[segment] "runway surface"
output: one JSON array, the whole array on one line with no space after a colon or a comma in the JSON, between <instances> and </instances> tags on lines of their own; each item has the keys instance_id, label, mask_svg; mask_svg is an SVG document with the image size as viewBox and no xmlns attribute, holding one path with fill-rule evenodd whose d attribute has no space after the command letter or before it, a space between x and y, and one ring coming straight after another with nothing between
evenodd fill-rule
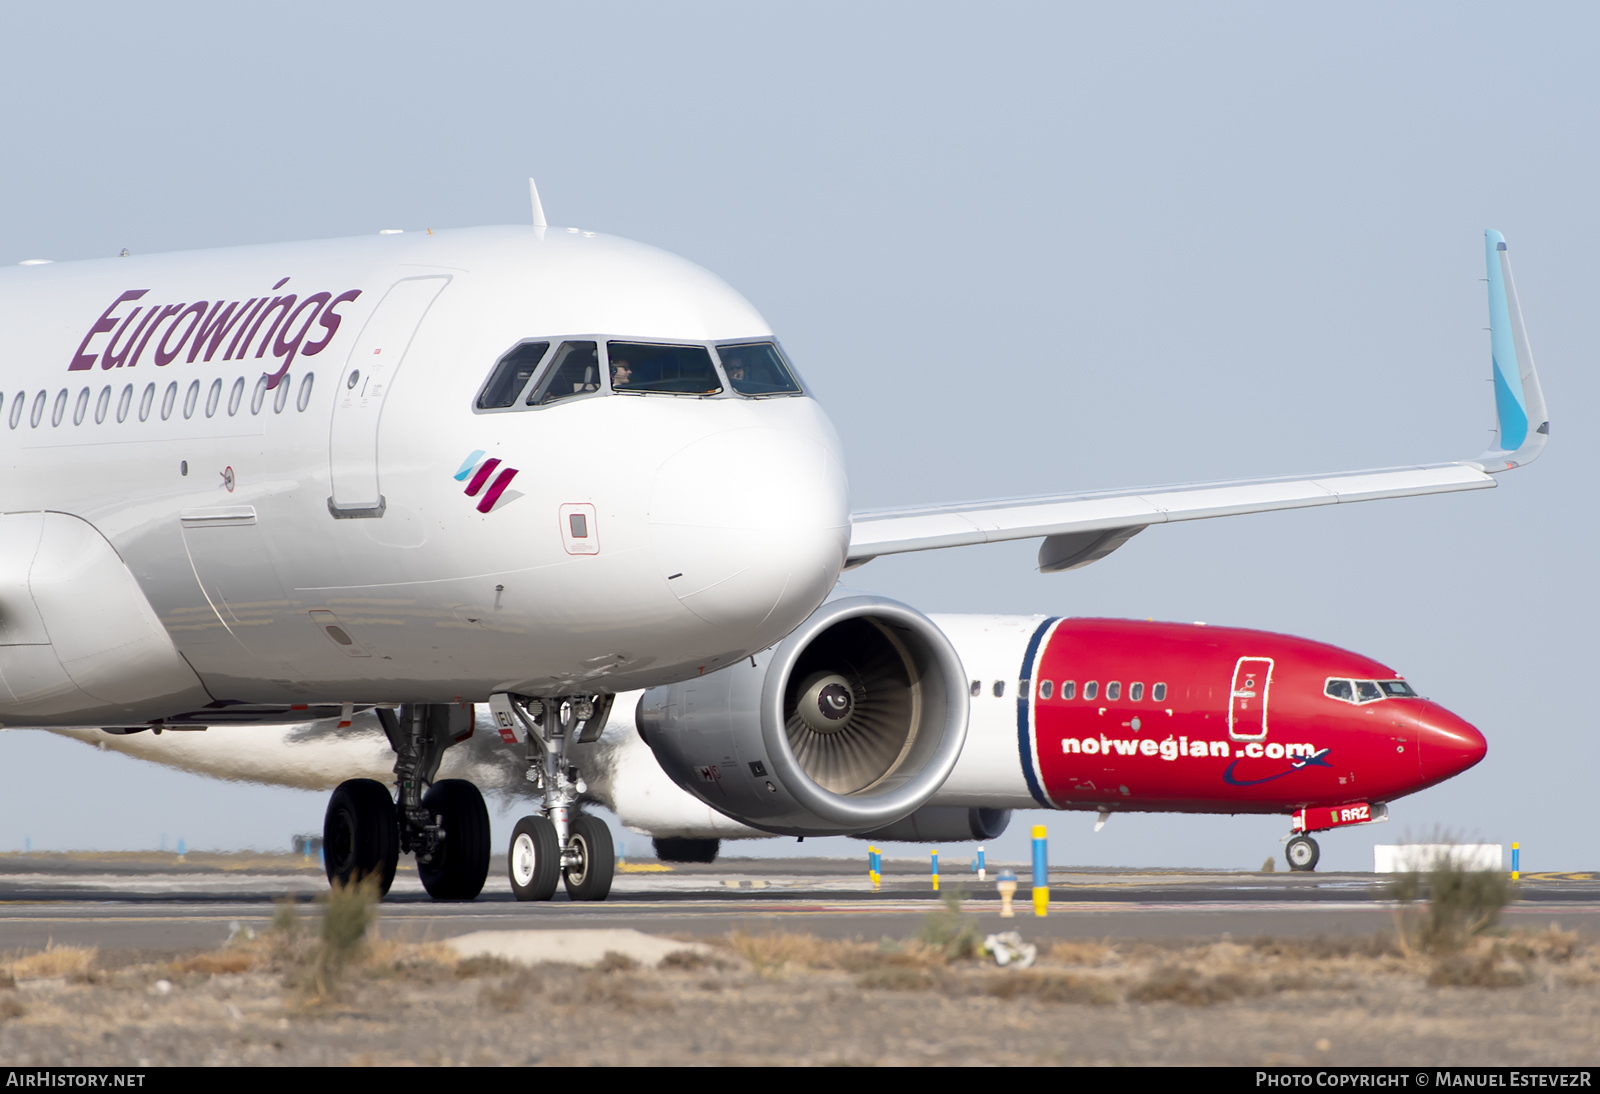
<instances>
[{"instance_id":1,"label":"runway surface","mask_svg":"<svg viewBox=\"0 0 1600 1094\"><path fill-rule=\"evenodd\" d=\"M471 903L439 904L427 898L414 872L403 868L381 910L380 931L407 940L438 939L485 929L628 927L655 934L710 936L733 931L802 931L830 937L906 937L917 932L937 902L924 862L887 861L881 887L874 892L862 862L815 859L727 859L708 865L626 864L605 903L571 903L562 892L551 903L518 903L509 892L503 860L496 860L483 896ZM134 958L218 946L240 927L263 929L286 896L308 904L327 885L316 865L291 856L239 855L106 855L71 855L0 855L0 950L34 949L48 944L95 945L105 954ZM1388 894L1389 877L1370 874L1308 874L1054 868L1048 916L1034 917L1028 893L1029 870L1012 863L1020 879L1016 919L1000 918L993 868L983 883L961 862L944 864L941 886L965 893L964 911L976 916L985 931L1021 929L1031 938L1110 937L1151 939L1368 934L1393 924L1395 905ZM1509 925L1560 926L1600 936L1600 873L1528 874L1504 918Z\"/></svg>"}]
</instances>

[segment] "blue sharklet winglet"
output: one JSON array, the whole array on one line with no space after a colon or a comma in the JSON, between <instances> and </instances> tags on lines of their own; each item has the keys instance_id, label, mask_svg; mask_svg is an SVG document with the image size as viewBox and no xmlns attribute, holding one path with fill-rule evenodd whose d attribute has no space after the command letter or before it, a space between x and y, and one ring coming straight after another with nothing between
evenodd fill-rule
<instances>
[{"instance_id":1,"label":"blue sharklet winglet","mask_svg":"<svg viewBox=\"0 0 1600 1094\"><path fill-rule=\"evenodd\" d=\"M1494 444L1475 461L1489 473L1501 472L1529 463L1541 453L1547 441L1549 429L1548 414L1530 350L1513 279L1506 242L1500 232L1491 229L1485 231L1485 242L1491 341L1491 369L1495 395L1496 423Z\"/></svg>"},{"instance_id":2,"label":"blue sharklet winglet","mask_svg":"<svg viewBox=\"0 0 1600 1094\"><path fill-rule=\"evenodd\" d=\"M987 500L853 513L847 569L881 555L1023 539L1043 539L1038 558L1040 572L1057 572L1082 566L1108 555L1148 525L1307 507L1495 488L1497 474L1532 462L1547 443L1549 427L1545 401L1534 367L1511 274L1504 238L1496 230L1486 231L1493 383L1496 413L1495 443L1476 459L1305 476L1289 476Z\"/></svg>"}]
</instances>

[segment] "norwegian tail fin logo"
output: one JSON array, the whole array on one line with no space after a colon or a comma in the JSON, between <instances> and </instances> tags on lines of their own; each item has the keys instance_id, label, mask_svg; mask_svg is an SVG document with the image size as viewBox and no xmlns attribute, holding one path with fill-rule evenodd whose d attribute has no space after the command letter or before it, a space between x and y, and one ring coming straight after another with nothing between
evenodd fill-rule
<instances>
[{"instance_id":1,"label":"norwegian tail fin logo","mask_svg":"<svg viewBox=\"0 0 1600 1094\"><path fill-rule=\"evenodd\" d=\"M1477 459L1487 472L1504 471L1530 462L1541 453L1549 433L1548 414L1529 346L1512 275L1506 241L1501 233L1491 229L1485 231L1485 239L1491 343L1491 370L1495 396L1496 420L1495 444Z\"/></svg>"}]
</instances>

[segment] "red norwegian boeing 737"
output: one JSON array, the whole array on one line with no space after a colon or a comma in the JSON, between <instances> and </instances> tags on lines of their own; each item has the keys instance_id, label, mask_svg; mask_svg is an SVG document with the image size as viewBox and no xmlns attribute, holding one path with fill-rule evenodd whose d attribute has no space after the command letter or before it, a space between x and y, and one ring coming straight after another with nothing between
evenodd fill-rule
<instances>
[{"instance_id":1,"label":"red norwegian boeing 737","mask_svg":"<svg viewBox=\"0 0 1600 1094\"><path fill-rule=\"evenodd\" d=\"M1037 629L1038 656L1026 658L1016 725L1028 790L1036 803L1052 807L1114 810L1292 814L1295 836L1285 850L1292 868L1311 869L1320 855L1308 832L1385 819L1387 802L1441 782L1481 761L1487 743L1475 727L1414 691L1395 671L1367 657L1305 639L1253 630L1102 619L1047 621Z\"/></svg>"}]
</instances>

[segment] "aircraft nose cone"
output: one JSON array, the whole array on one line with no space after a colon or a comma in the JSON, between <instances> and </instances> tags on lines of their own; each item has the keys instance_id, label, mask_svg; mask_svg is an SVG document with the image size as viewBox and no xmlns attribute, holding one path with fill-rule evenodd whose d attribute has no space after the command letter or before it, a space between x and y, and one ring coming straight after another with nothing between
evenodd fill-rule
<instances>
[{"instance_id":1,"label":"aircraft nose cone","mask_svg":"<svg viewBox=\"0 0 1600 1094\"><path fill-rule=\"evenodd\" d=\"M662 577L686 609L729 634L729 646L758 647L785 636L820 604L837 579L847 553L849 534L848 486L837 452L826 441L799 431L752 426L716 433L692 442L665 462L657 473L650 509L651 534Z\"/></svg>"},{"instance_id":2,"label":"aircraft nose cone","mask_svg":"<svg viewBox=\"0 0 1600 1094\"><path fill-rule=\"evenodd\" d=\"M1430 783L1449 778L1473 766L1483 759L1487 751L1487 743L1481 732L1461 718L1435 704L1428 704L1418 719L1419 766L1422 777Z\"/></svg>"}]
</instances>

